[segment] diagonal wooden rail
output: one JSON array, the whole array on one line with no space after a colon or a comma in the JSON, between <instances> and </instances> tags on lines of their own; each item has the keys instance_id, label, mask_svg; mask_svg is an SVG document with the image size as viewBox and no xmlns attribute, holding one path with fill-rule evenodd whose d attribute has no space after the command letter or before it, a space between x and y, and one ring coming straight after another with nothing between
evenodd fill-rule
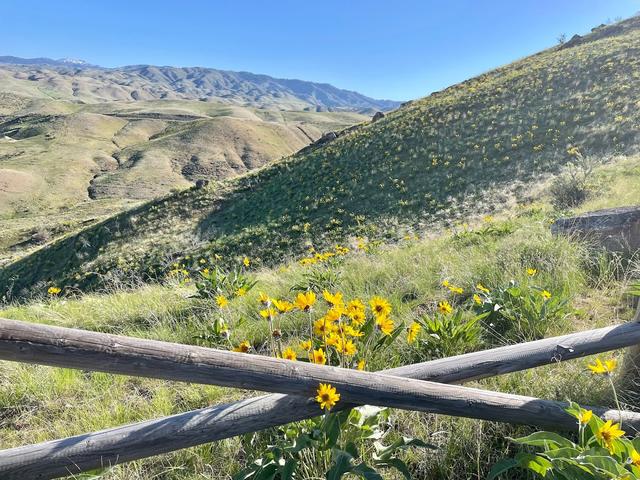
<instances>
[{"instance_id":1,"label":"diagonal wooden rail","mask_svg":"<svg viewBox=\"0 0 640 480\"><path fill-rule=\"evenodd\" d=\"M386 371L395 376L357 372L278 360L153 341L0 320L0 358L93 369L87 361L86 350L98 350L109 359L98 370L184 380L185 372L196 372L199 379L207 369L211 373L213 365L203 360L205 353L218 353L246 360L266 361L279 382L302 378L298 385L286 387L288 391L308 396L319 381L328 381L338 386L347 401L378 404L487 419L565 428L571 428L574 421L562 410L565 404L526 397L407 380L396 377L424 378L444 382L457 382L509 372L632 345L640 341L640 325L633 323L500 348ZM0 478L18 478L20 472L29 472L33 478L49 478L148 456L314 416L319 413L318 407L306 398L283 395L268 395L230 405L215 407L85 435L0 452ZM195 370L184 367L169 378L166 370L157 375L148 375L160 346L178 348L174 361L184 366L191 365ZM638 414L595 409L606 418L619 419L620 415L628 426L640 427ZM134 359L124 355L132 342L143 342ZM226 384L236 386L247 380L228 380L228 371L221 376ZM383 382L383 393L370 387L372 382ZM344 401L343 409L355 406ZM167 367L165 359L156 366ZM334 378L336 372L347 376ZM313 379L301 377L301 371ZM46 358L40 357L42 347Z\"/></svg>"}]
</instances>

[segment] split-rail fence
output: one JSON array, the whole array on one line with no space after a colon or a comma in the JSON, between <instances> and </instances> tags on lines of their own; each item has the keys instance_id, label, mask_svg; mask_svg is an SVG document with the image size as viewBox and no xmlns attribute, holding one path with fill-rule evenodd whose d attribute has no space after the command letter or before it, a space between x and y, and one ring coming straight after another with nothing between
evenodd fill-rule
<instances>
[{"instance_id":1,"label":"split-rail fence","mask_svg":"<svg viewBox=\"0 0 640 480\"><path fill-rule=\"evenodd\" d=\"M91 433L0 451L0 479L46 479L60 477L143 458L318 416L321 412L313 397L319 382L331 383L342 396L334 411L365 404L557 429L573 429L576 420L564 411L567 403L460 386L464 382L518 371L640 344L640 324L637 318L628 323L409 365L380 372L367 372L291 361L249 354L9 320L0 318L0 360L5 360L87 370L263 391L271 394ZM640 413L603 408L594 406L593 411L604 418L623 422L627 430L640 431Z\"/></svg>"}]
</instances>

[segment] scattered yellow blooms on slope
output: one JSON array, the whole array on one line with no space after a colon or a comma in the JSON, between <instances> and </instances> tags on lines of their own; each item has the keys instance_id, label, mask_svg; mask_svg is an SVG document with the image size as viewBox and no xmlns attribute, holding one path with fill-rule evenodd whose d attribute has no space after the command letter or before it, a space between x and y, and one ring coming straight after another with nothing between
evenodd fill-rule
<instances>
[{"instance_id":1,"label":"scattered yellow blooms on slope","mask_svg":"<svg viewBox=\"0 0 640 480\"><path fill-rule=\"evenodd\" d=\"M317 392L316 401L320 404L320 408L323 409L329 410L336 405L336 404L340 399L340 394L337 393L335 387L333 387L329 384L320 383Z\"/></svg>"},{"instance_id":2,"label":"scattered yellow blooms on slope","mask_svg":"<svg viewBox=\"0 0 640 480\"><path fill-rule=\"evenodd\" d=\"M603 363L600 358L596 358L595 363L588 365L588 369L594 374L605 375L612 373L615 369L617 365L617 360L613 358L607 360Z\"/></svg>"},{"instance_id":3,"label":"scattered yellow blooms on slope","mask_svg":"<svg viewBox=\"0 0 640 480\"><path fill-rule=\"evenodd\" d=\"M447 279L442 282L442 286L443 286L451 291L452 293L457 294L461 294L465 291L460 287L458 287L450 283Z\"/></svg>"}]
</instances>

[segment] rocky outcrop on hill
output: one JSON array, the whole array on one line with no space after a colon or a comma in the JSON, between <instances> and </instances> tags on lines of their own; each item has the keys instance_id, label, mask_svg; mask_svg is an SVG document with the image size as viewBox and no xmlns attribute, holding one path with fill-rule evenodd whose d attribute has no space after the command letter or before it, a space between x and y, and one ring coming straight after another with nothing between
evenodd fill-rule
<instances>
[{"instance_id":1,"label":"rocky outcrop on hill","mask_svg":"<svg viewBox=\"0 0 640 480\"><path fill-rule=\"evenodd\" d=\"M640 250L640 206L631 206L595 211L572 217L562 218L556 221L551 227L552 233L568 235L574 238L588 241L601 246L609 251L630 254Z\"/></svg>"}]
</instances>

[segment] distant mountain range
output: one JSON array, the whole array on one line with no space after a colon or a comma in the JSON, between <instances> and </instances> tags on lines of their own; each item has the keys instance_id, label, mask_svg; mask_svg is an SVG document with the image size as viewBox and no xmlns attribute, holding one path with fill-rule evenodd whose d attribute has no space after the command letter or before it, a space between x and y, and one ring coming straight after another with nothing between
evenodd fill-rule
<instances>
[{"instance_id":1,"label":"distant mountain range","mask_svg":"<svg viewBox=\"0 0 640 480\"><path fill-rule=\"evenodd\" d=\"M213 101L252 107L286 110L329 111L354 111L368 113L376 110L389 111L398 107L401 102L374 99L356 92L337 88L329 84L290 79L282 79L246 72L237 72L198 67L181 67L137 65L114 68L105 68L74 59L24 58L9 56L0 56L0 84L18 84L11 88L11 92L32 91L37 95L48 96L85 103L166 99Z\"/></svg>"},{"instance_id":2,"label":"distant mountain range","mask_svg":"<svg viewBox=\"0 0 640 480\"><path fill-rule=\"evenodd\" d=\"M53 59L44 57L32 58L25 58L13 56L0 56L0 64L25 65L39 65L62 66L76 66L85 67L94 66L83 60L67 58L59 59Z\"/></svg>"}]
</instances>

